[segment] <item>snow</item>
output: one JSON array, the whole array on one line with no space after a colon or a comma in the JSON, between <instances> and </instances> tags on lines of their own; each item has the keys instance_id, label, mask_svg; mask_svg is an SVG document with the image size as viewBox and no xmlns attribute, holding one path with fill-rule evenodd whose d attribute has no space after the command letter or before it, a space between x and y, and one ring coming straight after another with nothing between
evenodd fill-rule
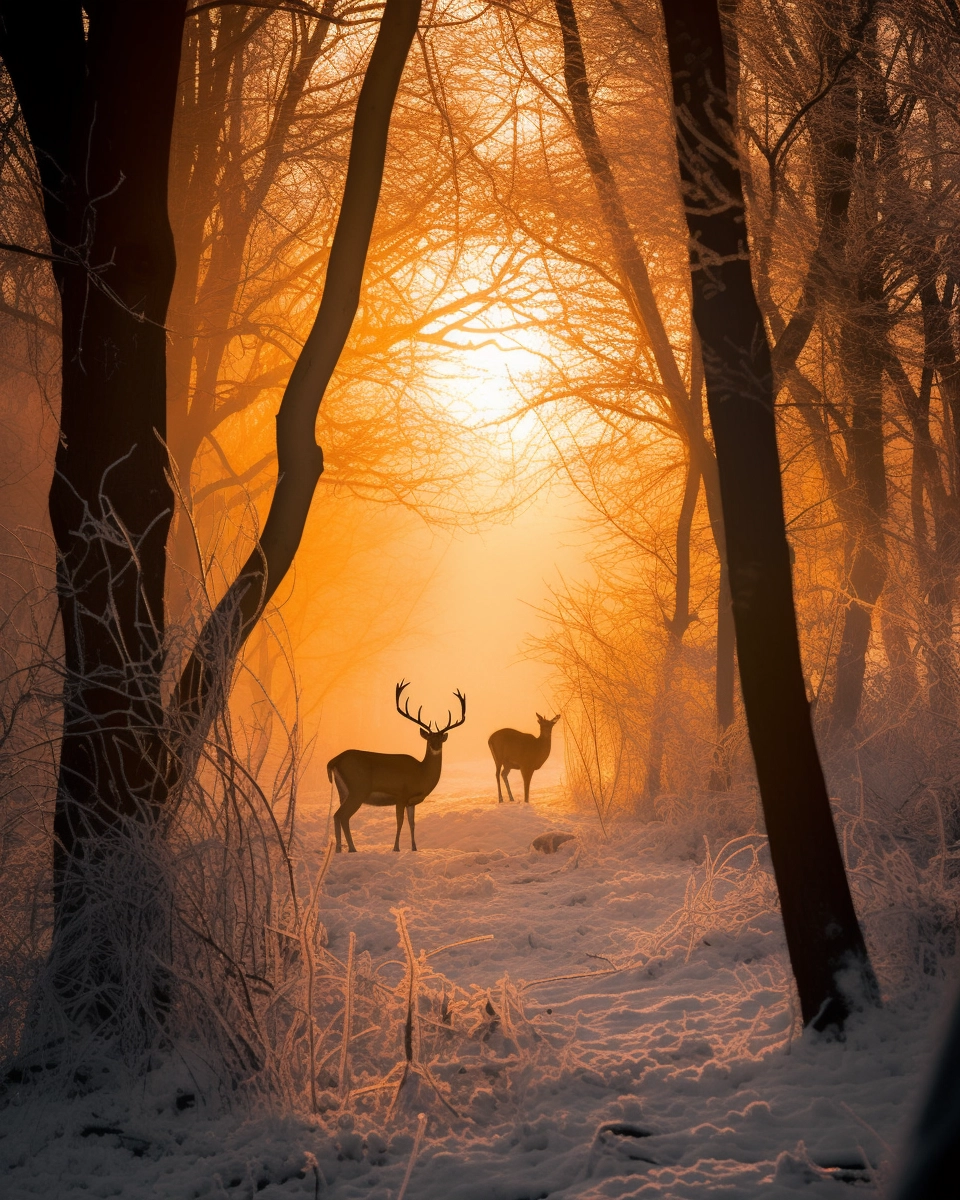
<instances>
[{"instance_id":1,"label":"snow","mask_svg":"<svg viewBox=\"0 0 960 1200\"><path fill-rule=\"evenodd\" d=\"M844 1042L799 1036L783 941L760 836L750 836L697 867L686 843L661 826L618 822L604 840L596 816L568 808L559 785L534 781L531 804L498 804L490 787L455 771L420 808L415 855L405 828L400 855L391 852L395 828L392 810L362 809L352 823L358 854L334 857L324 883L321 910L329 954L344 962L354 932L358 983L376 978L402 992L406 959L398 947L399 909L415 953L491 935L419 960L425 999L452 999L457 1035L424 1017L420 1036L426 1070L409 1076L388 1116L389 1089L355 1094L402 1059L402 1035L357 1038L348 1113L340 1110L328 1079L318 1116L233 1111L204 1091L197 1065L171 1060L136 1080L108 1079L101 1088L69 1100L23 1094L0 1115L0 1167L8 1200L32 1197L325 1197L397 1200L409 1170L406 1200L525 1200L568 1197L836 1197L848 1186L871 1194L889 1178L923 1083L949 987L939 984L888 987L884 1010L856 1017ZM305 855L318 861L330 829L325 801L303 820ZM550 854L530 850L533 839L550 831L575 834ZM412 1159L419 1112L427 1115L422 1146Z\"/></svg>"}]
</instances>

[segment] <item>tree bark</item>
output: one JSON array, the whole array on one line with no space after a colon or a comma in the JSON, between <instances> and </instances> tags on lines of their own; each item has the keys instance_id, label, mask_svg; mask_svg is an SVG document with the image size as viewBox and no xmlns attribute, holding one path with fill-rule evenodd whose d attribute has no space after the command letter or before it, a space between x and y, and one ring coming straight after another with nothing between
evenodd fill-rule
<instances>
[{"instance_id":1,"label":"tree bark","mask_svg":"<svg viewBox=\"0 0 960 1200\"><path fill-rule=\"evenodd\" d=\"M741 686L792 968L797 984L804 1023L815 1028L842 1027L854 1003L878 1001L878 989L852 903L812 729L799 650L776 438L770 349L752 283L744 201L736 143L727 95L722 34L716 0L662 0L675 110L679 167L690 238L694 317L702 347L710 417L720 477Z\"/></svg>"},{"instance_id":2,"label":"tree bark","mask_svg":"<svg viewBox=\"0 0 960 1200\"><path fill-rule=\"evenodd\" d=\"M873 612L888 576L884 524L887 511L887 495L883 448L882 358L872 335L859 324L847 322L841 332L841 368L852 409L848 442L849 462L847 476L852 486L849 504L854 518L846 527L852 542L847 584L848 589L836 666L836 679L828 717L829 728L838 733L855 727L862 703L867 654L873 627Z\"/></svg>"},{"instance_id":3,"label":"tree bark","mask_svg":"<svg viewBox=\"0 0 960 1200\"><path fill-rule=\"evenodd\" d=\"M691 369L691 389L686 388L658 307L645 262L627 216L625 204L596 127L587 77L583 46L573 0L554 0L564 47L564 82L574 121L574 127L596 191L604 223L612 244L618 270L637 322L652 351L666 396L691 462L702 479L720 566L715 690L717 723L721 740L734 718L734 642L725 553L722 510L715 455L704 434L701 388L692 386L699 368Z\"/></svg>"},{"instance_id":4,"label":"tree bark","mask_svg":"<svg viewBox=\"0 0 960 1200\"><path fill-rule=\"evenodd\" d=\"M357 103L345 186L317 317L287 384L277 417L278 480L266 521L254 550L204 626L181 675L174 704L182 721L176 750L182 755L189 739L196 748L229 684L238 652L292 564L323 467L323 454L316 442L316 421L323 395L339 359L358 308L364 268L383 177L389 127L398 87L420 16L421 0L388 0ZM175 754L171 767L174 776L184 767Z\"/></svg>"},{"instance_id":5,"label":"tree bark","mask_svg":"<svg viewBox=\"0 0 960 1200\"><path fill-rule=\"evenodd\" d=\"M62 313L61 431L49 507L57 553L58 592L65 653L64 712L54 830L55 961L62 955L55 984L76 1019L111 1019L127 967L107 949L116 933L90 889L94 859L109 853L110 835L130 824L147 827L164 788L156 769L161 721L159 673L164 627L165 544L172 510L165 450L165 318L176 266L166 206L169 155L185 0L59 2L43 5L1 0L0 49L11 77L36 158Z\"/></svg>"},{"instance_id":6,"label":"tree bark","mask_svg":"<svg viewBox=\"0 0 960 1200\"><path fill-rule=\"evenodd\" d=\"M322 13L295 41L268 128L255 159L241 139L241 123L237 118L248 45L267 14L262 11L247 22L248 9L224 10L215 46L209 31L210 12L197 13L186 41L190 54L181 82L178 127L172 154L174 227L178 250L178 272L171 303L172 338L168 357L169 383L170 451L186 492L196 455L205 437L235 408L218 399L217 387L228 347L233 338L236 302L244 281L244 263L253 227L287 154L289 136L311 73L322 52L330 28L331 0L325 0ZM203 272L204 236L217 212L207 268ZM248 174L244 167L247 160L256 161L256 170ZM178 556L186 564L192 555Z\"/></svg>"},{"instance_id":7,"label":"tree bark","mask_svg":"<svg viewBox=\"0 0 960 1200\"><path fill-rule=\"evenodd\" d=\"M655 801L662 789L662 772L666 741L667 724L674 681L681 657L683 636L695 617L690 611L690 586L691 578L690 545L692 524L700 486L699 468L693 461L687 461L683 494L675 539L676 580L673 616L665 622L668 637L666 649L654 696L643 795L644 815L652 819Z\"/></svg>"},{"instance_id":8,"label":"tree bark","mask_svg":"<svg viewBox=\"0 0 960 1200\"><path fill-rule=\"evenodd\" d=\"M892 1200L940 1200L956 1191L957 1147L960 1142L960 998L955 1001L950 1023L945 1032L943 1041L934 1059L924 1101L907 1147L905 1161L901 1163L898 1180L890 1193Z\"/></svg>"}]
</instances>

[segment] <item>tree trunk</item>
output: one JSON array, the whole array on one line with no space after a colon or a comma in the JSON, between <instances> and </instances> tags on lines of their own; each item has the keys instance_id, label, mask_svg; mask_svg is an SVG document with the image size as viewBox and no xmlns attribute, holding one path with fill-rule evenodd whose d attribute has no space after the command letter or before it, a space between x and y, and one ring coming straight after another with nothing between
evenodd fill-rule
<instances>
[{"instance_id":1,"label":"tree trunk","mask_svg":"<svg viewBox=\"0 0 960 1200\"><path fill-rule=\"evenodd\" d=\"M716 0L662 0L675 108L679 166L690 238L694 318L702 345L709 411L719 469L741 686L791 963L798 988L803 1020L818 1029L843 1025L853 1003L877 1002L878 990L851 899L813 734L800 657L777 451L769 344L753 288L738 153L727 98L722 34Z\"/></svg>"},{"instance_id":2,"label":"tree trunk","mask_svg":"<svg viewBox=\"0 0 960 1200\"><path fill-rule=\"evenodd\" d=\"M596 127L587 77L583 47L573 0L554 0L563 42L565 86L573 117L574 127L597 194L604 224L611 241L620 277L635 318L652 351L671 412L690 459L703 480L708 510L720 565L716 667L716 713L720 739L733 720L734 642L724 544L723 521L715 456L704 434L701 395L702 377L698 386L699 365L692 364L690 390L685 385L662 319L643 256L630 225L623 199Z\"/></svg>"},{"instance_id":3,"label":"tree trunk","mask_svg":"<svg viewBox=\"0 0 960 1200\"><path fill-rule=\"evenodd\" d=\"M287 384L277 417L278 481L261 536L237 577L207 621L182 672L174 704L181 719L179 752L195 753L230 682L237 654L292 564L323 467L323 454L316 442L315 423L323 396L344 346L357 311L364 268L381 187L393 104L421 12L421 0L388 0L357 103L345 186L317 317ZM173 758L171 783L185 765Z\"/></svg>"},{"instance_id":4,"label":"tree trunk","mask_svg":"<svg viewBox=\"0 0 960 1200\"><path fill-rule=\"evenodd\" d=\"M245 263L252 229L289 150L288 144L310 76L327 42L333 3L324 0L321 17L296 28L267 129L255 155L242 141L242 122L234 118L242 103L244 74L251 42L269 14L269 10L223 9L214 38L210 11L196 11L188 23L171 162L171 206L179 266L170 305L168 364L169 450L185 499L193 500L191 484L196 457L204 440L225 420L251 402L284 368L267 372L260 385L238 389L234 398L225 399L218 390L226 354L236 334L236 304L245 280ZM171 564L188 573L182 583L175 574L168 584L167 601L174 618L195 603L186 580L198 570L196 539L188 513L177 512L169 548ZM205 258L206 237L212 241Z\"/></svg>"},{"instance_id":5,"label":"tree trunk","mask_svg":"<svg viewBox=\"0 0 960 1200\"><path fill-rule=\"evenodd\" d=\"M835 686L828 717L829 726L836 731L850 730L857 722L862 700L867 654L873 626L873 611L883 589L887 573L886 545L883 524L887 509L886 478L883 453L882 360L873 338L859 325L848 323L841 333L841 364L852 409L848 445L850 457L847 475L852 485L853 541L848 580L848 592L837 659Z\"/></svg>"},{"instance_id":6,"label":"tree trunk","mask_svg":"<svg viewBox=\"0 0 960 1200\"><path fill-rule=\"evenodd\" d=\"M700 484L700 473L696 464L688 460L685 476L684 490L676 533L676 578L674 612L672 618L666 622L668 641L654 697L643 794L644 817L654 817L654 803L662 788L662 771L666 742L666 732L675 675L680 662L683 635L695 617L690 612L690 542L692 525Z\"/></svg>"},{"instance_id":7,"label":"tree trunk","mask_svg":"<svg viewBox=\"0 0 960 1200\"><path fill-rule=\"evenodd\" d=\"M165 543L173 505L165 473L165 318L176 265L166 206L168 159L186 0L105 1L88 7L89 29L85 36L80 4L39 5L6 0L0 3L0 48L14 84L36 158L62 311L61 432L49 505L57 553L58 594L65 649L64 716L54 828L55 983L72 1019L112 1020L127 976L145 956L130 943L125 961L116 944L136 936L136 902L131 891L128 929L115 929L124 880L112 879L109 859L121 830L149 827L164 790L156 769L161 721L159 675L164 625Z\"/></svg>"}]
</instances>

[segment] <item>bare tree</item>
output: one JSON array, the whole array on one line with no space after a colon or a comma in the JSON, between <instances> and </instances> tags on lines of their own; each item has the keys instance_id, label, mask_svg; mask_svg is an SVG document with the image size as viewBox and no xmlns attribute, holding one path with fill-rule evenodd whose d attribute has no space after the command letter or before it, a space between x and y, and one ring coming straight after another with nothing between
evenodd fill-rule
<instances>
[{"instance_id":1,"label":"bare tree","mask_svg":"<svg viewBox=\"0 0 960 1200\"><path fill-rule=\"evenodd\" d=\"M719 469L742 691L790 957L798 988L804 1022L818 1028L843 1025L853 1003L878 1001L878 991L850 894L814 738L799 651L774 418L772 366L766 332L753 289L741 177L726 85L723 37L716 0L662 0L675 111L680 176L689 231L695 323L701 339L708 404Z\"/></svg>"},{"instance_id":2,"label":"bare tree","mask_svg":"<svg viewBox=\"0 0 960 1200\"><path fill-rule=\"evenodd\" d=\"M171 785L182 779L187 744L194 749L228 687L237 652L292 562L324 459L313 434L319 404L356 312L372 222L377 207L393 103L420 14L419 0L388 0L358 102L345 189L317 320L285 392L276 427L280 474L271 510L256 549L201 635L175 700L180 737L165 740L161 698L166 540L172 509L165 445L166 314L174 278L173 242L167 215L168 167L185 10L184 0L152 0L134 7L107 0L96 4L65 4L52 13L8 3L0 7L0 51L15 86L42 187L50 258L61 299L63 344L61 434L50 507L58 551L59 602L66 649L65 711L55 825L55 960L59 996L73 1020L110 1024L119 1018L125 970L139 955L118 955L113 929L97 935L98 910L85 886L85 872L118 854L125 829L150 829ZM155 976L153 1013L139 1013L140 1022L162 1019L169 987L161 972ZM69 946L80 930L94 951L79 965ZM162 920L146 911L136 916L141 923ZM139 936L132 912L129 937Z\"/></svg>"},{"instance_id":3,"label":"bare tree","mask_svg":"<svg viewBox=\"0 0 960 1200\"><path fill-rule=\"evenodd\" d=\"M663 710L668 702L678 649L689 624L689 569L683 565L688 557L689 526L701 479L704 485L720 568L720 594L718 602L716 686L717 721L721 737L734 719L733 684L734 644L719 488L715 456L704 431L700 390L702 379L694 346L689 384L685 383L654 293L647 267L628 218L622 195L597 129L587 77L583 46L573 0L554 0L564 46L564 79L576 134L593 181L619 275L642 338L651 349L665 397L683 441L687 460L685 498L678 521L677 592L670 627L670 648L663 670ZM662 749L654 748L645 791L653 798L659 792ZM653 741L662 747L662 735L657 733Z\"/></svg>"}]
</instances>

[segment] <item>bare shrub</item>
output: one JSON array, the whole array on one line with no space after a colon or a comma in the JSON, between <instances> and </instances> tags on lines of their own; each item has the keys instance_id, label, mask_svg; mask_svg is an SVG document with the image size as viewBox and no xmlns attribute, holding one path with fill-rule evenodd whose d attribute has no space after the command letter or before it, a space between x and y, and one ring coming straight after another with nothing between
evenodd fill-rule
<instances>
[{"instance_id":1,"label":"bare shrub","mask_svg":"<svg viewBox=\"0 0 960 1200\"><path fill-rule=\"evenodd\" d=\"M50 833L56 774L56 706L61 685L53 640L55 628L48 587L33 565L24 537L5 531L0 610L0 1061L8 1061L19 1052L30 999L49 947L52 912Z\"/></svg>"},{"instance_id":2,"label":"bare shrub","mask_svg":"<svg viewBox=\"0 0 960 1200\"><path fill-rule=\"evenodd\" d=\"M6 649L5 716L0 752L5 781L0 832L0 951L0 1036L9 1087L75 1092L168 1063L188 1075L209 1103L272 1105L321 1115L366 1114L385 1122L409 1108L458 1117L483 1108L489 1089L481 1072L461 1074L462 1061L496 1058L507 1094L512 1073L524 1073L543 1050L524 1015L521 992L506 976L494 989L461 988L434 968L432 958L462 942L427 950L414 949L403 910L395 910L400 956L377 964L351 947L346 963L329 952L318 908L334 844L308 848L297 839L297 798L303 760L291 658L275 655L292 672L285 684L272 675L270 692L293 697L283 711L245 661L238 668L246 704L222 705L211 728L193 752L198 763L157 814L136 811L99 834L67 883L85 889L83 917L72 928L69 908L53 943L51 809L56 786L56 741L47 727L57 699L56 657L45 643L17 636ZM29 613L26 597L22 609L7 614L7 633ZM110 1015L101 1028L91 1016L101 1010ZM128 1037L117 1040L117 1011ZM170 636L189 644L188 631L176 630ZM282 627L274 620L273 637L283 644ZM24 666L18 666L14 646L21 646Z\"/></svg>"}]
</instances>

